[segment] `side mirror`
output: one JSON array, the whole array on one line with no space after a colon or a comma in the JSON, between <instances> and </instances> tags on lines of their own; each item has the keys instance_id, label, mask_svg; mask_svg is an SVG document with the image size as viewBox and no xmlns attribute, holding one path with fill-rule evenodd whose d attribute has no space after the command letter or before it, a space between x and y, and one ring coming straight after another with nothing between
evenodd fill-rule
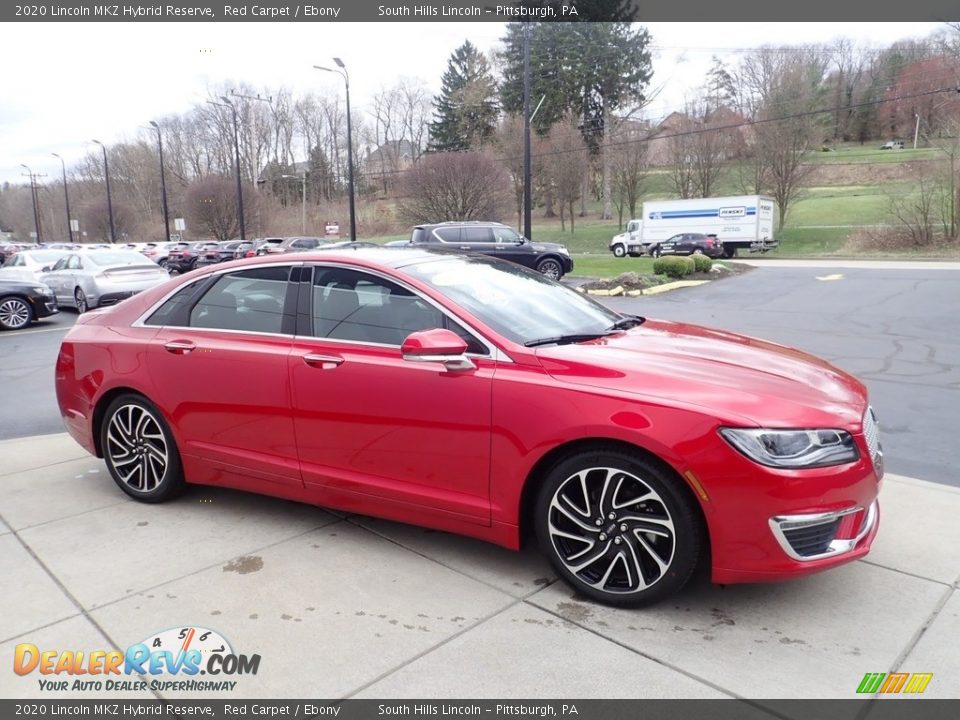
<instances>
[{"instance_id":1,"label":"side mirror","mask_svg":"<svg viewBox=\"0 0 960 720\"><path fill-rule=\"evenodd\" d=\"M409 335L403 342L401 346L401 352L404 360L417 362L429 362L442 364L448 371L455 371L474 370L476 366L473 361L466 357L467 343L452 331L444 329L435 329L415 332Z\"/></svg>"},{"instance_id":2,"label":"side mirror","mask_svg":"<svg viewBox=\"0 0 960 720\"><path fill-rule=\"evenodd\" d=\"M48 273L46 272L51 272L52 269L51 266L47 265L48 266L44 266L41 270L41 272Z\"/></svg>"}]
</instances>

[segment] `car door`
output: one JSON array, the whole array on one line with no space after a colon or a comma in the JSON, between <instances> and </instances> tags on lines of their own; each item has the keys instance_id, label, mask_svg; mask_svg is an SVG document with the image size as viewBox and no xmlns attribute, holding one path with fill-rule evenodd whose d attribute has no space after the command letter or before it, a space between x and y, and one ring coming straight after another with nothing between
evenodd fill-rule
<instances>
[{"instance_id":1,"label":"car door","mask_svg":"<svg viewBox=\"0 0 960 720\"><path fill-rule=\"evenodd\" d=\"M68 264L76 255L68 255L59 259L53 267L50 273L45 274L44 281L54 292L59 304L72 303L73 301L72 285L70 283L71 274L68 268Z\"/></svg>"},{"instance_id":2,"label":"car door","mask_svg":"<svg viewBox=\"0 0 960 720\"><path fill-rule=\"evenodd\" d=\"M414 522L413 513L436 522L454 518L487 525L490 519L489 482L492 380L496 366L488 347L419 294L376 273L319 263L300 282L297 334L289 360L295 430L304 480L307 486L321 491L336 506ZM404 361L399 346L411 332L441 327L453 330L469 342L476 368L452 371L436 363Z\"/></svg>"},{"instance_id":3,"label":"car door","mask_svg":"<svg viewBox=\"0 0 960 720\"><path fill-rule=\"evenodd\" d=\"M148 346L146 362L156 401L171 416L189 478L193 472L199 481L257 490L270 482L268 493L302 489L290 411L290 390L287 378L287 359L293 342L294 302L289 277L292 265L274 265L211 275L187 286L162 305L144 324L161 327Z\"/></svg>"},{"instance_id":4,"label":"car door","mask_svg":"<svg viewBox=\"0 0 960 720\"><path fill-rule=\"evenodd\" d=\"M516 263L535 270L539 255L528 241L512 229L507 227L494 227L489 229L494 242L494 250L490 253L496 257Z\"/></svg>"}]
</instances>

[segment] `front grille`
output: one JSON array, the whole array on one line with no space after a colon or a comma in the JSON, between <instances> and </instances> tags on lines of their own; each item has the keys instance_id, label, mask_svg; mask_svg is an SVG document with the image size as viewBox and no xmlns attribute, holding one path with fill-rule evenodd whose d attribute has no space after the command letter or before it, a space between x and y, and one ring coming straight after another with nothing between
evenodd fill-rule
<instances>
[{"instance_id":1,"label":"front grille","mask_svg":"<svg viewBox=\"0 0 960 720\"><path fill-rule=\"evenodd\" d=\"M790 523L782 523L781 529L785 538L795 553L801 557L809 557L823 554L827 552L831 543L836 535L840 522L840 517L827 522L816 524L803 524L796 527L789 527Z\"/></svg>"}]
</instances>

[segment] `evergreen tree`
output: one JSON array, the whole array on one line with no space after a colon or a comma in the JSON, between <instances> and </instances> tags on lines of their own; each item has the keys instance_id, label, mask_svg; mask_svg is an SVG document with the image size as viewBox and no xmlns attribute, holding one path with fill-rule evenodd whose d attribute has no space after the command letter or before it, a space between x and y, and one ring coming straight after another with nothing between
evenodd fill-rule
<instances>
[{"instance_id":1,"label":"evergreen tree","mask_svg":"<svg viewBox=\"0 0 960 720\"><path fill-rule=\"evenodd\" d=\"M487 58L469 41L465 41L452 55L442 79L441 92L434 100L434 119L430 124L430 135L429 150L434 152L461 151L479 147L491 138L495 130L498 113L495 82Z\"/></svg>"},{"instance_id":2,"label":"evergreen tree","mask_svg":"<svg viewBox=\"0 0 960 720\"><path fill-rule=\"evenodd\" d=\"M726 67L722 60L713 55L712 59L713 65L706 75L706 82L704 88L704 94L709 110L715 110L724 105L730 106L734 103L736 96L736 85L733 77Z\"/></svg>"}]
</instances>

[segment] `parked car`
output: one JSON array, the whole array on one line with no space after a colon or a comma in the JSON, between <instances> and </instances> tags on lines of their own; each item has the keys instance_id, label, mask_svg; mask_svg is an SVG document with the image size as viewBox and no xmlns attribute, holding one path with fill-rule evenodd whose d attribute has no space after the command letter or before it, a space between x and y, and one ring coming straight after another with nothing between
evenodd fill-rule
<instances>
[{"instance_id":1,"label":"parked car","mask_svg":"<svg viewBox=\"0 0 960 720\"><path fill-rule=\"evenodd\" d=\"M58 403L68 432L89 452L103 458L118 488L137 500L156 503L175 497L187 481L249 490L463 534L517 549L530 528L558 574L582 595L614 605L635 606L662 600L680 590L700 563L711 563L713 581L723 584L792 578L865 557L878 530L878 493L883 467L876 421L864 385L845 372L796 349L707 328L622 314L524 267L481 255L445 255L415 250L360 249L257 258L227 269L209 267L142 293L119 306L81 317L63 340L55 371ZM249 383L249 368L257 367L258 383Z\"/></svg>"},{"instance_id":2,"label":"parked car","mask_svg":"<svg viewBox=\"0 0 960 720\"><path fill-rule=\"evenodd\" d=\"M234 251L234 255L233 259L242 259L248 257L252 257L256 255L257 241L240 241Z\"/></svg>"},{"instance_id":3,"label":"parked car","mask_svg":"<svg viewBox=\"0 0 960 720\"><path fill-rule=\"evenodd\" d=\"M21 251L31 249L37 249L36 246L17 243L0 243L0 265L2 265L8 258Z\"/></svg>"},{"instance_id":4,"label":"parked car","mask_svg":"<svg viewBox=\"0 0 960 720\"><path fill-rule=\"evenodd\" d=\"M238 240L231 240L218 243L205 251L198 257L196 267L202 267L208 265L215 264L235 259L235 254L242 242Z\"/></svg>"},{"instance_id":5,"label":"parked car","mask_svg":"<svg viewBox=\"0 0 960 720\"><path fill-rule=\"evenodd\" d=\"M900 140L891 140L881 145L881 150L900 149L904 149L904 142Z\"/></svg>"},{"instance_id":6,"label":"parked car","mask_svg":"<svg viewBox=\"0 0 960 720\"><path fill-rule=\"evenodd\" d=\"M558 280L564 275L572 271L573 261L566 247L560 244L531 242L508 226L493 222L447 222L438 224L414 226L410 240L410 246L450 252L473 252L509 261L536 270L551 279Z\"/></svg>"},{"instance_id":7,"label":"parked car","mask_svg":"<svg viewBox=\"0 0 960 720\"><path fill-rule=\"evenodd\" d=\"M170 250L179 248L183 249L189 247L188 243L170 242L164 243L150 243L141 251L143 255L163 268L167 268L169 255Z\"/></svg>"},{"instance_id":8,"label":"parked car","mask_svg":"<svg viewBox=\"0 0 960 720\"><path fill-rule=\"evenodd\" d=\"M272 248L280 245L285 239L281 237L268 237L264 238L258 238L254 240L255 247L254 250L254 255L249 255L250 251L247 252L247 257L250 257L258 255L265 255L270 253Z\"/></svg>"},{"instance_id":9,"label":"parked car","mask_svg":"<svg viewBox=\"0 0 960 720\"><path fill-rule=\"evenodd\" d=\"M283 238L279 243L269 239L256 250L256 255L262 255L286 253L291 252L302 252L316 249L326 244L327 241L319 237L294 236L292 237Z\"/></svg>"},{"instance_id":10,"label":"parked car","mask_svg":"<svg viewBox=\"0 0 960 720\"><path fill-rule=\"evenodd\" d=\"M650 249L653 256L668 255L683 255L702 254L712 258L718 258L724 255L724 248L715 236L698 233L681 233L671 237Z\"/></svg>"},{"instance_id":11,"label":"parked car","mask_svg":"<svg viewBox=\"0 0 960 720\"><path fill-rule=\"evenodd\" d=\"M188 244L182 243L168 252L167 265L168 270L180 273L185 273L194 269L200 257L209 250L216 249L217 245L216 241L201 241Z\"/></svg>"},{"instance_id":12,"label":"parked car","mask_svg":"<svg viewBox=\"0 0 960 720\"><path fill-rule=\"evenodd\" d=\"M74 253L61 258L44 277L44 281L53 291L59 304L74 307L81 314L92 308L112 305L170 279L168 273L147 259L141 254L131 250L117 249Z\"/></svg>"},{"instance_id":13,"label":"parked car","mask_svg":"<svg viewBox=\"0 0 960 720\"><path fill-rule=\"evenodd\" d=\"M43 275L61 258L67 255L70 251L46 249L36 249L34 250L23 250L9 257L0 269L0 279L13 279L36 283L43 282Z\"/></svg>"},{"instance_id":14,"label":"parked car","mask_svg":"<svg viewBox=\"0 0 960 720\"><path fill-rule=\"evenodd\" d=\"M18 330L26 327L34 321L58 313L58 305L51 288L42 283L12 279L0 279L0 330Z\"/></svg>"}]
</instances>

